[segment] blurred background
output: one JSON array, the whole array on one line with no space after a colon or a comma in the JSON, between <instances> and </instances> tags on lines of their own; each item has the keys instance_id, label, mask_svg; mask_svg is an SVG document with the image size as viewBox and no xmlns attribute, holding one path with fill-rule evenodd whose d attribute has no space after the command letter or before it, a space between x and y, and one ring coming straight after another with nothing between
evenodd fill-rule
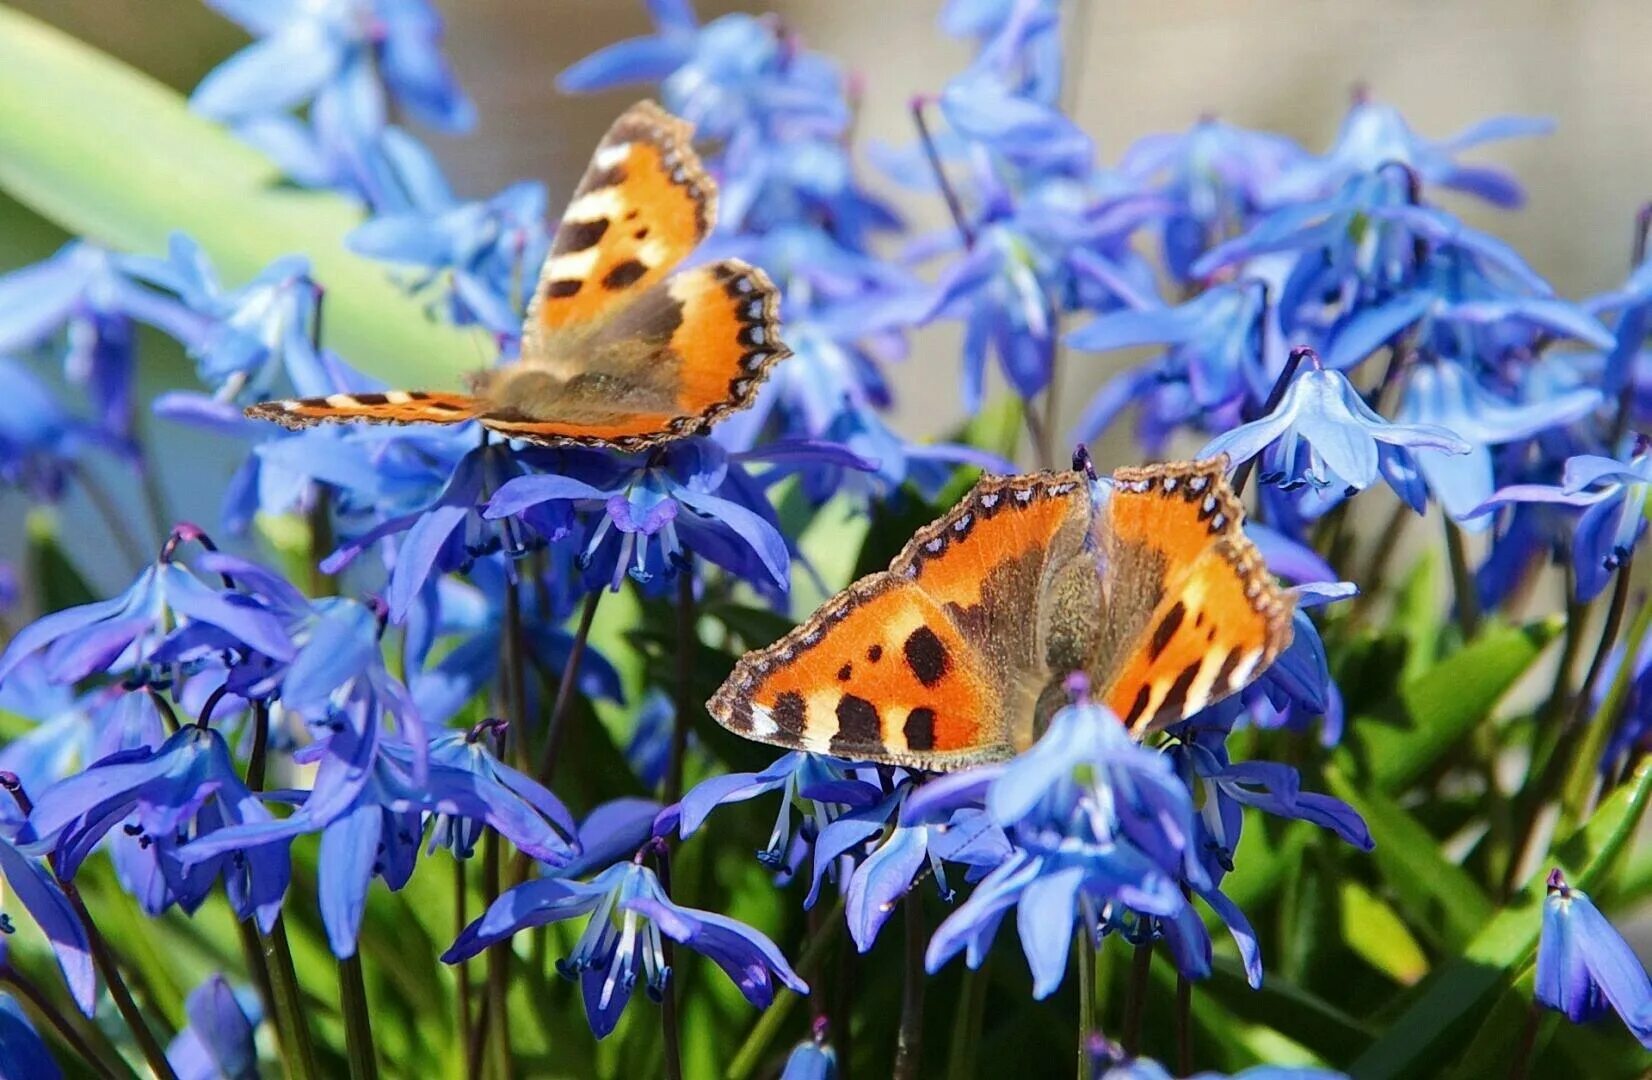
<instances>
[{"instance_id":1,"label":"blurred background","mask_svg":"<svg viewBox=\"0 0 1652 1080\"><path fill-rule=\"evenodd\" d=\"M1071 24L1077 119L1095 138L1106 163L1143 134L1185 128L1204 113L1288 135L1316 153L1330 145L1355 86L1399 108L1420 134L1438 139L1498 113L1547 116L1559 125L1548 138L1496 143L1474 159L1512 167L1530 194L1526 208L1509 213L1445 193L1443 201L1472 224L1510 241L1564 296L1583 296L1618 284L1627 267L1633 214L1652 193L1652 128L1643 121L1644 59L1633 43L1652 39L1652 5L1624 0L1571 5L1533 0L1445 4L1420 0L1360 6L1328 0L1278 0L1242 5L1200 0L1129 4L1076 0ZM556 73L601 45L651 29L642 0L439 0L447 19L448 53L481 118L475 133L458 138L419 131L434 147L461 197L486 195L519 178L542 179L559 207L600 133L636 91L570 98L554 88ZM914 93L934 92L968 60L968 44L942 35L935 23L940 0L791 0L749 5L699 0L700 17L765 8L863 80L861 130L867 139L902 145L913 137L905 104ZM13 4L185 91L248 38L199 0L12 0ZM958 330L948 325L918 335L911 359L891 372L898 398L894 426L915 437L943 432L957 419ZM182 515L210 523L229 463L225 445L199 433L171 430L165 480ZM0 194L0 271L35 261L67 237ZM1103 356L1074 354L1063 375L1063 431L1096 387L1135 357L1116 352ZM917 233L947 225L939 200L904 197L862 162L872 188L893 196ZM148 389L185 384L189 375L177 348L156 338L145 354ZM455 371L475 365L475 356L455 357ZM0 495L0 513L18 508Z\"/></svg>"}]
</instances>

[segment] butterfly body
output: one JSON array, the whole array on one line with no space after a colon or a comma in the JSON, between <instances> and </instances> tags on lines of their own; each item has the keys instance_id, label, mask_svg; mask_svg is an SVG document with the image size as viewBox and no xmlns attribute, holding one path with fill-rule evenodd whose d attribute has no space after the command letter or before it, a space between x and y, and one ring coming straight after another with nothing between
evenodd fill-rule
<instances>
[{"instance_id":1,"label":"butterfly body","mask_svg":"<svg viewBox=\"0 0 1652 1080\"><path fill-rule=\"evenodd\" d=\"M942 771L1006 757L1029 746L1051 714L1067 700L1067 676L1083 671L1093 690L1138 735L1166 726L1245 686L1269 664L1290 639L1290 605L1241 531L1242 514L1224 479L1222 461L1123 469L1099 483L1080 471L985 478L945 516L918 532L886 571L858 581L781 641L745 657L708 707L728 729L759 741L857 759Z\"/></svg>"},{"instance_id":2,"label":"butterfly body","mask_svg":"<svg viewBox=\"0 0 1652 1080\"><path fill-rule=\"evenodd\" d=\"M454 423L475 420L505 436L545 445L593 445L635 450L703 432L733 411L747 407L772 366L789 353L778 337L778 292L762 270L734 258L681 270L676 268L708 234L715 220L716 188L691 147L692 127L646 101L624 112L601 142L563 215L526 314L519 362L472 374L468 394L397 391L266 402L248 408L248 415L296 428L323 422Z\"/></svg>"}]
</instances>

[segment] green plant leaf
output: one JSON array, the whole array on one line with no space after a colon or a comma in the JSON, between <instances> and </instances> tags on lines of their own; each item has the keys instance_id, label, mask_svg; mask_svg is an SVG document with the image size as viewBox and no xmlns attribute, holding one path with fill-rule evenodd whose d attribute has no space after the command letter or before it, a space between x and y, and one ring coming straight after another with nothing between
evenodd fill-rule
<instances>
[{"instance_id":1,"label":"green plant leaf","mask_svg":"<svg viewBox=\"0 0 1652 1080\"><path fill-rule=\"evenodd\" d=\"M180 229L200 241L231 285L251 277L276 257L296 253L310 257L316 279L326 288L326 342L362 372L395 385L446 388L456 385L458 373L493 353L484 333L453 328L429 319L420 304L392 282L389 268L347 252L342 239L361 219L361 209L340 196L278 187L280 173L268 160L214 123L189 112L182 96L145 75L35 19L0 6L0 187L49 220L119 251L163 253L171 233Z\"/></svg>"},{"instance_id":2,"label":"green plant leaf","mask_svg":"<svg viewBox=\"0 0 1652 1080\"><path fill-rule=\"evenodd\" d=\"M1447 860L1440 854L1439 841L1401 807L1379 792L1359 790L1338 768L1328 767L1324 773L1332 793L1361 814L1370 829L1375 846L1372 857L1382 878L1393 891L1412 925L1424 928L1438 928L1441 944L1454 949L1470 941L1494 914L1494 906L1463 868Z\"/></svg>"},{"instance_id":3,"label":"green plant leaf","mask_svg":"<svg viewBox=\"0 0 1652 1080\"><path fill-rule=\"evenodd\" d=\"M1350 725L1355 737L1336 757L1347 773L1368 778L1378 791L1400 792L1420 778L1493 710L1500 699L1523 676L1562 627L1562 621L1556 617L1519 627L1495 626L1485 628L1477 639L1402 686L1400 695L1406 712L1401 724L1363 718Z\"/></svg>"},{"instance_id":4,"label":"green plant leaf","mask_svg":"<svg viewBox=\"0 0 1652 1080\"><path fill-rule=\"evenodd\" d=\"M1352 880L1342 882L1340 891L1342 937L1350 949L1373 967L1402 985L1413 985L1428 972L1428 960L1421 947L1404 922L1391 906Z\"/></svg>"},{"instance_id":5,"label":"green plant leaf","mask_svg":"<svg viewBox=\"0 0 1652 1080\"><path fill-rule=\"evenodd\" d=\"M1519 895L1482 928L1460 955L1435 970L1377 1042L1353 1064L1349 1072L1359 1080L1370 1080L1435 1074L1448 1049L1451 1035L1482 1012L1489 998L1512 979L1517 968L1533 954L1539 933L1549 864L1545 863ZM1631 780L1617 789L1589 820L1555 851L1552 862L1561 866L1572 884L1587 891L1601 880L1641 820L1652 792L1652 762L1644 763Z\"/></svg>"}]
</instances>

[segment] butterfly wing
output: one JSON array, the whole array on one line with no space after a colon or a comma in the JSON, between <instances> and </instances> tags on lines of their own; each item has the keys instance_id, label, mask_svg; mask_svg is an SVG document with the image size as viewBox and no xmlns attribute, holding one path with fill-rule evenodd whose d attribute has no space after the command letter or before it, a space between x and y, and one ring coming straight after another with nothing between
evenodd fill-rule
<instances>
[{"instance_id":1,"label":"butterfly wing","mask_svg":"<svg viewBox=\"0 0 1652 1080\"><path fill-rule=\"evenodd\" d=\"M778 338L778 292L761 269L730 259L674 274L650 287L595 329L582 347L584 362L576 367L524 363L478 375L477 392L489 402L481 422L504 435L547 444L607 444L629 451L703 431L732 411L747 407L772 366L790 353Z\"/></svg>"},{"instance_id":2,"label":"butterfly wing","mask_svg":"<svg viewBox=\"0 0 1652 1080\"><path fill-rule=\"evenodd\" d=\"M691 146L693 126L647 100L632 106L615 121L597 148L561 220L529 307L521 355L526 363L578 363L575 343L660 281L702 241L715 222L716 187Z\"/></svg>"},{"instance_id":3,"label":"butterfly wing","mask_svg":"<svg viewBox=\"0 0 1652 1080\"><path fill-rule=\"evenodd\" d=\"M338 393L323 397L275 400L256 404L245 409L247 417L273 421L291 430L327 422L408 423L453 424L476 418L486 408L484 403L468 395L409 391L388 391L376 393Z\"/></svg>"},{"instance_id":4,"label":"butterfly wing","mask_svg":"<svg viewBox=\"0 0 1652 1080\"><path fill-rule=\"evenodd\" d=\"M1088 482L1077 473L985 478L946 515L917 533L886 571L864 578L824 605L808 621L773 645L745 656L707 707L725 728L757 741L855 759L941 770L1007 757L1027 741L1038 698L1048 682L1047 642L1039 614L1040 598L1085 546L1091 514Z\"/></svg>"},{"instance_id":5,"label":"butterfly wing","mask_svg":"<svg viewBox=\"0 0 1652 1080\"><path fill-rule=\"evenodd\" d=\"M1243 509L1226 481L1226 458L1116 470L1106 503L1097 515L1097 548L1101 555L1104 604L1103 632L1088 671L1103 700L1137 735L1172 724L1243 688L1266 668L1291 640L1291 600L1274 581L1260 555L1243 533Z\"/></svg>"}]
</instances>

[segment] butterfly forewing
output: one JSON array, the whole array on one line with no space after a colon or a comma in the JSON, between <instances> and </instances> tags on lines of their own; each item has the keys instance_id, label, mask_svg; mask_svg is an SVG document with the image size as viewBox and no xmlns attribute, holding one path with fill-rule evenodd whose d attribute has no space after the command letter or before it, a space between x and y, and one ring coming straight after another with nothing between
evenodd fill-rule
<instances>
[{"instance_id":1,"label":"butterfly forewing","mask_svg":"<svg viewBox=\"0 0 1652 1080\"><path fill-rule=\"evenodd\" d=\"M1226 459L1117 470L1103 510L1097 517L1097 549L1102 552L1107 631L1089 671L1106 702L1133 732L1141 733L1174 723L1243 688L1266 668L1291 639L1291 604L1244 533L1242 508L1225 479Z\"/></svg>"}]
</instances>

